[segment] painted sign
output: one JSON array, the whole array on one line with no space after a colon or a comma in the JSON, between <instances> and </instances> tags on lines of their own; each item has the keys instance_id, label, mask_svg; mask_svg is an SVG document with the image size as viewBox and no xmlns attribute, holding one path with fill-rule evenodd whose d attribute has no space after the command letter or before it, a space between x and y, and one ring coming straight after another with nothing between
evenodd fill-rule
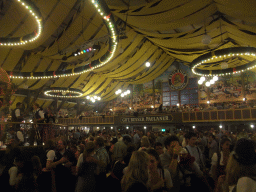
<instances>
[{"instance_id":1,"label":"painted sign","mask_svg":"<svg viewBox=\"0 0 256 192\"><path fill-rule=\"evenodd\" d=\"M146 122L157 122L172 121L173 119L173 117L169 115L167 116L152 116L140 117L136 117L122 118L121 121L123 123L130 123L135 122L139 123L139 122L143 123Z\"/></svg>"}]
</instances>

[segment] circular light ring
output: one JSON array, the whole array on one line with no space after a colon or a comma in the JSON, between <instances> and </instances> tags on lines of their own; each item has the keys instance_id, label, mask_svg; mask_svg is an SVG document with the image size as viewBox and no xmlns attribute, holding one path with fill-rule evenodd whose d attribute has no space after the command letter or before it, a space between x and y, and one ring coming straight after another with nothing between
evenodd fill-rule
<instances>
[{"instance_id":1,"label":"circular light ring","mask_svg":"<svg viewBox=\"0 0 256 192\"><path fill-rule=\"evenodd\" d=\"M76 75L80 75L84 73L89 72L106 64L112 59L117 49L118 39L118 32L114 17L111 13L109 8L104 0L99 1L93 0L91 0L91 1L100 15L103 19L106 26L110 35L109 40L109 50L100 58L84 65L84 66L77 67L73 69L69 69L64 71L58 71L36 72L32 73L28 72L8 72L8 73L12 79L26 79L30 80L41 79L49 79L54 78L67 77Z\"/></svg>"},{"instance_id":2,"label":"circular light ring","mask_svg":"<svg viewBox=\"0 0 256 192\"><path fill-rule=\"evenodd\" d=\"M43 24L42 19L41 13L39 9L29 0L15 0L22 5L35 20L37 24L37 29L33 32L24 36L20 37L3 38L2 36L0 39L0 46L18 46L27 44L32 42L36 40L42 33Z\"/></svg>"},{"instance_id":3,"label":"circular light ring","mask_svg":"<svg viewBox=\"0 0 256 192\"><path fill-rule=\"evenodd\" d=\"M239 66L235 68L230 68L218 70L208 70L198 69L198 67L207 62L212 61L215 59L224 59L229 57L240 56L248 56L255 57L256 60L256 48L250 47L232 47L234 48L229 48L218 50L214 52L210 52L203 55L194 60L191 64L191 68L192 72L196 75L203 76L219 76L230 75L240 73L245 71L250 70L256 67L256 62L255 60L244 65Z\"/></svg>"},{"instance_id":4,"label":"circular light ring","mask_svg":"<svg viewBox=\"0 0 256 192\"><path fill-rule=\"evenodd\" d=\"M76 98L81 97L83 96L83 92L81 90L77 89L70 88L68 89L55 87L55 88L48 89L44 91L44 94L47 96L51 97L66 98ZM63 93L66 93L64 96Z\"/></svg>"}]
</instances>

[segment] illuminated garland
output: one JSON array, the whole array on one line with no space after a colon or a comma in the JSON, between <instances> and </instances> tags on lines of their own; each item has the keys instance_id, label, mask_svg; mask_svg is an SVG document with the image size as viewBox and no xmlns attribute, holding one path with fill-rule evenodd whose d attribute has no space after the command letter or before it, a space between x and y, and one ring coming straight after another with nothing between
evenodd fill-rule
<instances>
[{"instance_id":1,"label":"illuminated garland","mask_svg":"<svg viewBox=\"0 0 256 192\"><path fill-rule=\"evenodd\" d=\"M91 0L91 1L97 10L98 12L103 18L110 35L109 42L109 50L99 59L95 60L90 63L86 65L64 71L59 71L37 72L32 72L34 73L26 72L8 72L8 73L12 79L34 79L32 80L39 79L46 79L63 77L67 77L76 75L80 75L84 73L89 72L108 63L113 57L116 51L118 41L117 28L114 17L111 13L107 5L104 0L97 1L95 0Z\"/></svg>"},{"instance_id":2,"label":"illuminated garland","mask_svg":"<svg viewBox=\"0 0 256 192\"><path fill-rule=\"evenodd\" d=\"M47 96L51 97L66 98L77 98L83 96L83 92L78 89L68 88L70 89L60 88L51 88L53 89L49 89L45 90L44 94Z\"/></svg>"},{"instance_id":3,"label":"illuminated garland","mask_svg":"<svg viewBox=\"0 0 256 192\"><path fill-rule=\"evenodd\" d=\"M244 65L239 66L234 68L230 68L219 70L214 70L198 69L198 67L210 61L213 61L219 59L226 59L230 57L239 56L250 56L256 58L256 48L248 47L232 47L234 48L229 48L218 50L217 51L208 53L201 56L194 60L191 64L191 68L192 72L196 75L203 76L222 76L235 74L250 70L256 67L256 63L255 60Z\"/></svg>"},{"instance_id":4,"label":"illuminated garland","mask_svg":"<svg viewBox=\"0 0 256 192\"><path fill-rule=\"evenodd\" d=\"M38 26L37 28L38 29L33 32L22 37L4 38L0 38L0 45L3 46L15 46L24 45L26 44L34 41L41 35L42 31L42 18L41 14L39 10L33 3L28 0L17 0L21 5L25 7L26 10L28 10L28 14L29 13L34 17L36 21Z\"/></svg>"}]
</instances>

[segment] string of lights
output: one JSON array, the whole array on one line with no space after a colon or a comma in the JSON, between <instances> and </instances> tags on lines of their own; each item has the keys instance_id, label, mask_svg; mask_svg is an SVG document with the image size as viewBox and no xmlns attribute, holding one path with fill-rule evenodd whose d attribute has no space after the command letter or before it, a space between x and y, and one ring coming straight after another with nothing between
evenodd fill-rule
<instances>
[{"instance_id":1,"label":"string of lights","mask_svg":"<svg viewBox=\"0 0 256 192\"><path fill-rule=\"evenodd\" d=\"M39 10L31 1L27 0L17 0L17 2L21 4L35 20L37 24L37 29L33 32L24 36L20 37L3 38L2 36L0 39L0 46L17 46L24 45L28 43L30 43L38 39L42 32L43 25L42 22L42 18L41 14Z\"/></svg>"},{"instance_id":2,"label":"string of lights","mask_svg":"<svg viewBox=\"0 0 256 192\"><path fill-rule=\"evenodd\" d=\"M60 88L55 87L55 88L45 90L44 93L46 96L50 97L67 98L77 98L83 96L83 92L81 90L77 89L69 88L70 89Z\"/></svg>"},{"instance_id":3,"label":"string of lights","mask_svg":"<svg viewBox=\"0 0 256 192\"><path fill-rule=\"evenodd\" d=\"M243 65L238 66L234 68L228 68L228 66L220 70L215 70L199 69L200 66L205 64L209 64L209 62L217 61L221 59L225 59L235 57L240 57L245 56L252 57L255 59L256 55L256 48L248 47L233 47L231 48L223 49L208 53L201 56L194 60L191 64L191 68L192 72L196 75L208 77L206 76L223 76L227 75L238 74L245 71L250 70L256 67L256 62L254 60Z\"/></svg>"},{"instance_id":4,"label":"string of lights","mask_svg":"<svg viewBox=\"0 0 256 192\"><path fill-rule=\"evenodd\" d=\"M89 72L106 64L112 59L116 51L118 42L117 28L114 17L110 11L105 1L103 0L100 1L92 0L91 1L99 14L101 15L105 22L106 26L108 29L110 35L109 39L109 50L100 58L89 63L85 65L63 71L58 71L36 72L32 72L34 73L26 72L8 72L10 78L15 79L26 79L30 80L41 79L47 79L56 78L67 77L71 76L80 75L84 73Z\"/></svg>"}]
</instances>

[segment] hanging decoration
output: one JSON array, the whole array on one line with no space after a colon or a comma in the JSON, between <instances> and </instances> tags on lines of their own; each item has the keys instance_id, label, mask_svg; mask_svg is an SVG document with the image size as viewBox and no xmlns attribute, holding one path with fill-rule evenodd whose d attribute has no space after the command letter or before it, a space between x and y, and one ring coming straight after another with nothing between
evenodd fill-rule
<instances>
[{"instance_id":1,"label":"hanging decoration","mask_svg":"<svg viewBox=\"0 0 256 192\"><path fill-rule=\"evenodd\" d=\"M29 0L15 0L22 5L35 20L37 24L37 29L33 32L24 36L20 37L11 37L6 38L2 37L0 39L0 46L18 46L27 44L32 42L39 38L40 34L41 36L43 26L42 21L42 17L39 9Z\"/></svg>"},{"instance_id":2,"label":"hanging decoration","mask_svg":"<svg viewBox=\"0 0 256 192\"><path fill-rule=\"evenodd\" d=\"M109 7L108 6L104 0L98 1L94 0L90 0L93 4L97 11L104 20L104 22L109 32L109 48L107 52L100 58L89 63L83 66L80 66L73 69L69 69L64 71L55 71L39 72L35 72L32 74L29 72L8 72L8 73L12 79L26 79L30 80L41 79L47 79L54 78L67 77L76 75L80 75L84 73L89 72L106 64L112 59L116 51L118 42L118 37L117 28L114 17L110 11Z\"/></svg>"},{"instance_id":3,"label":"hanging decoration","mask_svg":"<svg viewBox=\"0 0 256 192\"><path fill-rule=\"evenodd\" d=\"M83 94L83 92L81 90L72 88L67 89L65 88L60 88L54 87L56 88L53 88L45 90L44 94L49 97L67 98L77 98L82 96Z\"/></svg>"},{"instance_id":4,"label":"hanging decoration","mask_svg":"<svg viewBox=\"0 0 256 192\"><path fill-rule=\"evenodd\" d=\"M196 75L203 76L223 76L227 75L238 74L245 71L250 70L256 67L256 61L255 63L256 55L256 48L250 47L233 47L231 48L221 49L214 52L210 52L201 56L194 60L191 64L191 68L192 72ZM225 60L231 59L235 57L247 57L251 59L246 59L247 62L238 66L230 66ZM212 70L210 70L202 67L206 66L210 67L214 67L218 64L220 64L220 69ZM253 60L249 62L247 60Z\"/></svg>"}]
</instances>

